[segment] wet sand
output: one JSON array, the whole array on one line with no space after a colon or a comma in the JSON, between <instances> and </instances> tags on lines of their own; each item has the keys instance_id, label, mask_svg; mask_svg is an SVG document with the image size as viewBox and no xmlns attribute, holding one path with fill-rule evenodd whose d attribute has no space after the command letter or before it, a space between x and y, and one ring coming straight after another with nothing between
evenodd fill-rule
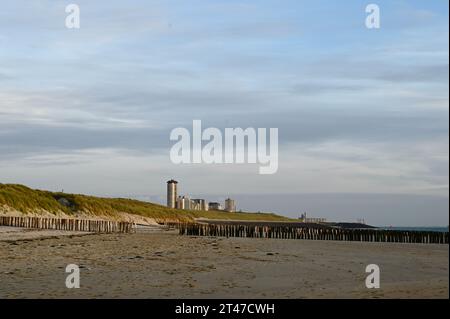
<instances>
[{"instance_id":1,"label":"wet sand","mask_svg":"<svg viewBox=\"0 0 450 319\"><path fill-rule=\"evenodd\" d=\"M72 231L50 230L42 230L11 227L0 226L0 241L13 242L18 241L39 239L46 238L58 238L62 236L78 236L90 234L86 232Z\"/></svg>"},{"instance_id":2,"label":"wet sand","mask_svg":"<svg viewBox=\"0 0 450 319\"><path fill-rule=\"evenodd\" d=\"M159 230L141 231L135 234L93 234L81 236L54 234L39 235L28 238L15 238L10 234L6 242L4 231L0 231L0 298L449 298L449 254L448 245L431 245L314 241L264 239L190 237L178 236L176 232ZM368 290L365 286L365 267L369 264L379 264L381 271L381 289ZM65 266L74 263L81 267L81 289L67 289L65 285Z\"/></svg>"}]
</instances>

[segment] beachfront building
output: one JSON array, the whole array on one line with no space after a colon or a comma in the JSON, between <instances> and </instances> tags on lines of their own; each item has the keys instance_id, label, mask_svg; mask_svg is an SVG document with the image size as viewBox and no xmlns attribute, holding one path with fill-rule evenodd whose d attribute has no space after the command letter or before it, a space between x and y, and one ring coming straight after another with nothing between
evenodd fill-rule
<instances>
[{"instance_id":1,"label":"beachfront building","mask_svg":"<svg viewBox=\"0 0 450 319\"><path fill-rule=\"evenodd\" d=\"M201 210L205 211L208 210L208 206L206 205L206 201L203 199L191 199L187 196L178 196L176 203L176 207L177 209L188 210Z\"/></svg>"},{"instance_id":2,"label":"beachfront building","mask_svg":"<svg viewBox=\"0 0 450 319\"><path fill-rule=\"evenodd\" d=\"M189 197L185 196L179 196L177 200L176 207L178 209L191 209L191 201Z\"/></svg>"},{"instance_id":3,"label":"beachfront building","mask_svg":"<svg viewBox=\"0 0 450 319\"><path fill-rule=\"evenodd\" d=\"M210 202L209 205L209 210L222 210L222 207L220 203L214 202Z\"/></svg>"},{"instance_id":4,"label":"beachfront building","mask_svg":"<svg viewBox=\"0 0 450 319\"><path fill-rule=\"evenodd\" d=\"M195 199L191 200L194 202L195 209L198 210L207 211L208 209L208 205L206 204L206 200L202 199Z\"/></svg>"},{"instance_id":5,"label":"beachfront building","mask_svg":"<svg viewBox=\"0 0 450 319\"><path fill-rule=\"evenodd\" d=\"M307 223L325 223L327 222L326 218L313 218L307 217L307 216L306 212L300 215L302 216L298 219L302 222Z\"/></svg>"},{"instance_id":6,"label":"beachfront building","mask_svg":"<svg viewBox=\"0 0 450 319\"><path fill-rule=\"evenodd\" d=\"M222 206L218 203L209 203L209 206L205 199L191 199L187 196L178 196L178 182L173 179L167 181L167 207L185 210L197 210L206 211L210 209L217 210L221 210ZM229 203L230 209L234 209L229 211L235 211L234 201Z\"/></svg>"},{"instance_id":7,"label":"beachfront building","mask_svg":"<svg viewBox=\"0 0 450 319\"><path fill-rule=\"evenodd\" d=\"M233 200L229 198L228 197L225 201L225 211L230 212L236 212L236 207L235 200Z\"/></svg>"},{"instance_id":8,"label":"beachfront building","mask_svg":"<svg viewBox=\"0 0 450 319\"><path fill-rule=\"evenodd\" d=\"M177 192L177 186L178 182L172 179L167 182L167 206L170 208L176 208Z\"/></svg>"}]
</instances>

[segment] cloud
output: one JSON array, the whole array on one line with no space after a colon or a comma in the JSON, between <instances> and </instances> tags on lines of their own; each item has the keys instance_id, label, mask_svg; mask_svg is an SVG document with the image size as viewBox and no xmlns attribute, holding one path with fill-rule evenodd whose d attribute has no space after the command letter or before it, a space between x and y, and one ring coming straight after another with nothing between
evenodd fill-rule
<instances>
[{"instance_id":1,"label":"cloud","mask_svg":"<svg viewBox=\"0 0 450 319\"><path fill-rule=\"evenodd\" d=\"M9 80L13 79L13 77L7 74L1 73L0 71L0 81L4 82Z\"/></svg>"},{"instance_id":2,"label":"cloud","mask_svg":"<svg viewBox=\"0 0 450 319\"><path fill-rule=\"evenodd\" d=\"M0 179L56 189L107 194L164 194L160 181L178 175L188 193L210 192L224 194L228 192L278 194L292 192L385 192L444 196L448 189L448 16L440 9L449 5L431 1L421 6L383 1L383 26L380 32L371 32L364 28L364 6L359 3L339 3L310 1L305 5L292 0L283 6L274 1L259 3L235 1L161 3L135 0L132 6L115 1L102 4L81 0L82 26L79 31L64 28L64 3L51 1L16 1L5 4L0 13L0 157ZM274 177L260 177L253 165L231 166L224 165L175 166L169 160L169 132L176 127L191 127L193 119L201 119L204 127L278 127L280 136L280 169Z\"/></svg>"},{"instance_id":3,"label":"cloud","mask_svg":"<svg viewBox=\"0 0 450 319\"><path fill-rule=\"evenodd\" d=\"M358 81L365 80L371 82L359 83L356 84L368 86L379 81L392 82L397 85L412 83L431 83L444 85L448 85L448 76L449 72L448 55L447 56L447 62L437 63L429 61L422 64L417 61L405 62L392 61L388 62L380 60L377 58L365 58L345 56L340 55L336 57L314 62L304 67L304 72L315 79L319 78L329 82L331 77L334 81L340 80L347 81ZM342 85L343 89L348 86ZM338 83L335 88L339 88Z\"/></svg>"}]
</instances>

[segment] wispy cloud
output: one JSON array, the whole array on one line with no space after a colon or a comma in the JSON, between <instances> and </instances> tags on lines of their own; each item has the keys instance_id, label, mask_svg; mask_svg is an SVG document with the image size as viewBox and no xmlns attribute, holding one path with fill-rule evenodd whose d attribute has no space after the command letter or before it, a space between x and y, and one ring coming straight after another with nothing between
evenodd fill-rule
<instances>
[{"instance_id":1,"label":"wispy cloud","mask_svg":"<svg viewBox=\"0 0 450 319\"><path fill-rule=\"evenodd\" d=\"M334 192L397 193L448 196L448 1L379 1L383 14L382 29L372 32L364 27L365 2L357 0L345 3L330 1L265 1L260 3L244 1L130 1L97 2L80 0L82 29L70 31L64 27L65 1L19 1L4 3L0 15L0 181L22 182L34 186L104 194L163 193L162 184L167 177L178 176L192 193L205 193L204 184L210 194L233 191L241 193ZM170 129L179 126L190 127L193 119L201 119L205 126L226 127L278 127L280 131L280 172L271 178L258 176L253 166L174 166L168 160Z\"/></svg>"}]
</instances>

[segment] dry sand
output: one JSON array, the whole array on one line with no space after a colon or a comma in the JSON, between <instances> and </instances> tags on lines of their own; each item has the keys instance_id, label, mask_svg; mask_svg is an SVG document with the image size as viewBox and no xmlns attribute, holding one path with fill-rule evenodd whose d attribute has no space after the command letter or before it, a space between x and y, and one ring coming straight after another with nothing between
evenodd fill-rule
<instances>
[{"instance_id":1,"label":"dry sand","mask_svg":"<svg viewBox=\"0 0 450 319\"><path fill-rule=\"evenodd\" d=\"M15 235L0 230L0 298L449 298L449 254L448 245L429 245L316 241L261 239L190 237L179 236L173 231L140 231L135 234L116 234L75 236L44 232L24 239L17 231ZM374 263L381 267L381 289L369 290L365 287L365 266ZM81 267L81 289L67 289L65 285L65 266L73 262Z\"/></svg>"}]
</instances>

